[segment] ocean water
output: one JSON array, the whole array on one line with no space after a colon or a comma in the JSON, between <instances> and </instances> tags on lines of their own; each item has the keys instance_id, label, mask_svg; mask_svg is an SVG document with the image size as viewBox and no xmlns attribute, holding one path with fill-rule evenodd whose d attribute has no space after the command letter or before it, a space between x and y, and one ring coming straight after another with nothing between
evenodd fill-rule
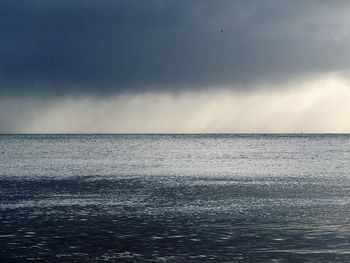
<instances>
[{"instance_id":1,"label":"ocean water","mask_svg":"<svg viewBox=\"0 0 350 263\"><path fill-rule=\"evenodd\" d=\"M308 262L350 261L350 135L0 135L0 262L271 262Z\"/></svg>"}]
</instances>

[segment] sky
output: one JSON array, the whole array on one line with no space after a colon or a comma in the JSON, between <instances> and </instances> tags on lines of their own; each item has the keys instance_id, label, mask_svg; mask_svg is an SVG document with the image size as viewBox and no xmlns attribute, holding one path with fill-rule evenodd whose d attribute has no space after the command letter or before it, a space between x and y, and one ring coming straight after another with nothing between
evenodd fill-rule
<instances>
[{"instance_id":1,"label":"sky","mask_svg":"<svg viewBox=\"0 0 350 263\"><path fill-rule=\"evenodd\" d=\"M254 132L350 132L350 124L346 116L350 111L350 29L350 1L340 0L329 1L255 0L100 0L50 0L1 0L0 5L0 133L143 133Z\"/></svg>"}]
</instances>

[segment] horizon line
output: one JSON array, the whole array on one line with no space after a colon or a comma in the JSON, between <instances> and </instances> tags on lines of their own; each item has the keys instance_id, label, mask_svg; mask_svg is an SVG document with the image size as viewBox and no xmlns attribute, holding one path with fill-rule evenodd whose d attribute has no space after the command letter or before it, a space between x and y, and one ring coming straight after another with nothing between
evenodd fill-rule
<instances>
[{"instance_id":1,"label":"horizon line","mask_svg":"<svg viewBox=\"0 0 350 263\"><path fill-rule=\"evenodd\" d=\"M7 135L350 135L350 132L197 132L199 133L191 132L171 132L167 133L161 132L160 133L154 132L125 132L121 133L115 132L117 133L109 132L91 132L69 133L19 133L0 133L0 136Z\"/></svg>"}]
</instances>

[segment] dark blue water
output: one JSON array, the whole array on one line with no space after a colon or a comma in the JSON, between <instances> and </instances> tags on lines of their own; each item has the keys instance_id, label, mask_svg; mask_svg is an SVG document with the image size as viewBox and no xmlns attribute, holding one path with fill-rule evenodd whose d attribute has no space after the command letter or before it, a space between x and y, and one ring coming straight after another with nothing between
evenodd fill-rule
<instances>
[{"instance_id":1,"label":"dark blue water","mask_svg":"<svg viewBox=\"0 0 350 263\"><path fill-rule=\"evenodd\" d=\"M220 262L257 262L272 261L285 262L350 261L350 135L0 135L0 262Z\"/></svg>"}]
</instances>

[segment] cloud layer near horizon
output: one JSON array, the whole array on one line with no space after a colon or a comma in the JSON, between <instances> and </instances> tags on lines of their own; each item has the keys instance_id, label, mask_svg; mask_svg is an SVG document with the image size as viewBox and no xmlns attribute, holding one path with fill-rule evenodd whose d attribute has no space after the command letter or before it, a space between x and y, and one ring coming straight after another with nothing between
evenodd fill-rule
<instances>
[{"instance_id":1,"label":"cloud layer near horizon","mask_svg":"<svg viewBox=\"0 0 350 263\"><path fill-rule=\"evenodd\" d=\"M30 98L8 98L0 100L0 111L7 111L6 115L0 115L0 127L4 127L0 132L50 133L171 133L250 132L350 132L350 124L347 119L350 111L350 90L346 81L336 76L328 76L311 82L296 83L280 88L262 88L248 92L243 92L221 88L214 91L181 93L176 95L169 93L152 93L121 95L109 97L61 97L46 99L34 97Z\"/></svg>"},{"instance_id":2,"label":"cloud layer near horizon","mask_svg":"<svg viewBox=\"0 0 350 263\"><path fill-rule=\"evenodd\" d=\"M225 86L243 90L254 87L262 82L270 84L282 83L286 81L307 78L311 75L333 72L342 72L346 75L350 68L350 16L350 2L341 0L330 1L314 0L300 2L285 0L220 0L216 1L206 0L153 0L149 1L127 0L106 0L102 1L86 0L21 1L3 0L0 4L0 94L44 94L49 96L62 95L137 93L148 91L184 91Z\"/></svg>"}]
</instances>

